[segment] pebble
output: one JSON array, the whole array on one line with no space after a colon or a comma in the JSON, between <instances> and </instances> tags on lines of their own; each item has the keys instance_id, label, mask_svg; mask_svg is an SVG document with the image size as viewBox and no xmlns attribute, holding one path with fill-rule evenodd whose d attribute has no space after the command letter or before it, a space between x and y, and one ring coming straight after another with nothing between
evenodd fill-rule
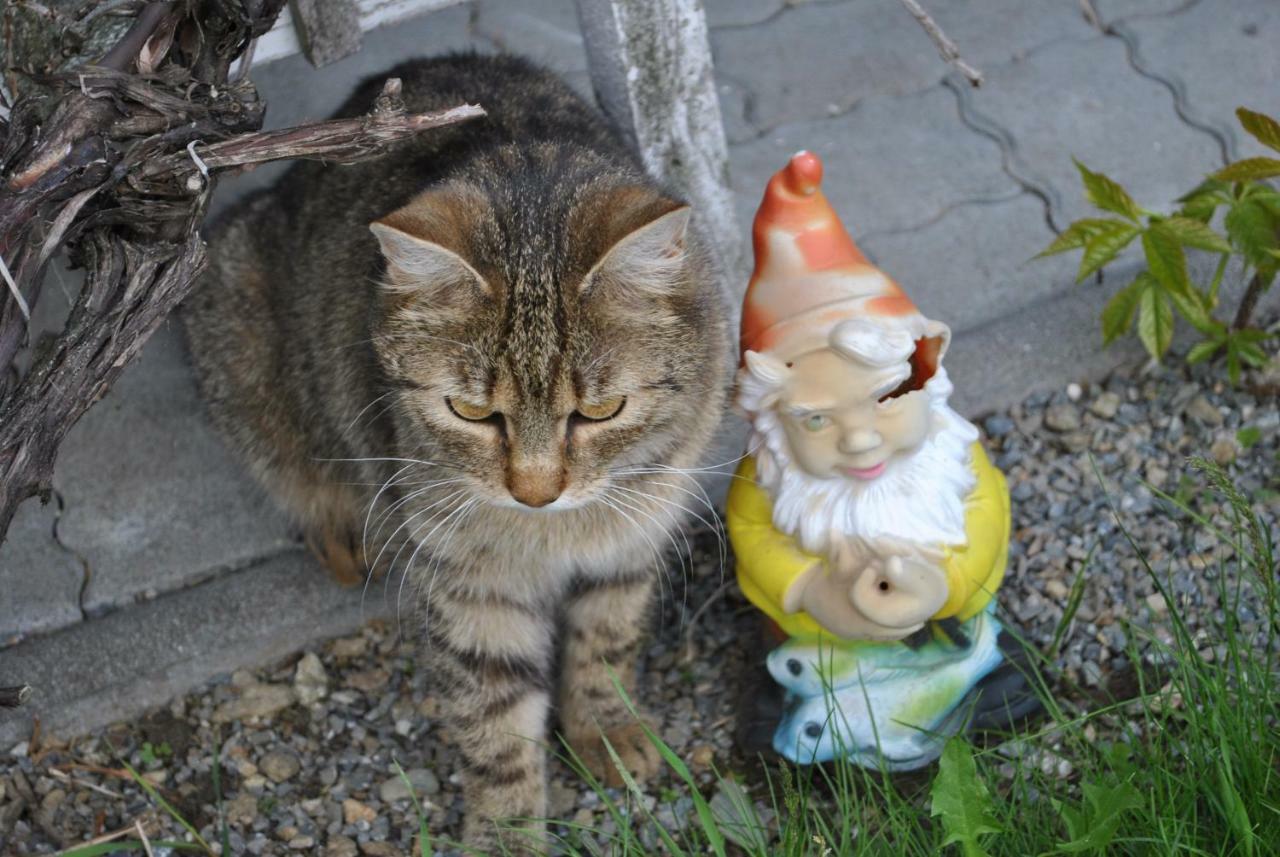
<instances>
[{"instance_id":1,"label":"pebble","mask_svg":"<svg viewBox=\"0 0 1280 857\"><path fill-rule=\"evenodd\" d=\"M301 764L296 756L290 753L282 752L270 752L259 761L258 766L262 773L276 783L281 783L295 776L301 768Z\"/></svg>"},{"instance_id":2,"label":"pebble","mask_svg":"<svg viewBox=\"0 0 1280 857\"><path fill-rule=\"evenodd\" d=\"M1199 421L1205 425L1215 427L1223 424L1224 418L1221 412L1202 395L1198 395L1190 401L1186 408L1186 414L1190 417Z\"/></svg>"},{"instance_id":3,"label":"pebble","mask_svg":"<svg viewBox=\"0 0 1280 857\"><path fill-rule=\"evenodd\" d=\"M370 807L352 798L346 798L342 804L343 819L347 825L361 822L371 823L377 816L377 811Z\"/></svg>"},{"instance_id":4,"label":"pebble","mask_svg":"<svg viewBox=\"0 0 1280 857\"><path fill-rule=\"evenodd\" d=\"M418 768L405 771L406 775L419 797L438 793L440 789L440 784L434 772L427 769ZM382 801L386 803L409 799L411 795L409 788L398 775L384 780L379 787L379 795Z\"/></svg>"},{"instance_id":5,"label":"pebble","mask_svg":"<svg viewBox=\"0 0 1280 857\"><path fill-rule=\"evenodd\" d=\"M1051 406L1044 412L1044 425L1051 430L1060 433L1072 432L1081 427L1081 417L1078 409L1073 405L1066 403L1060 403Z\"/></svg>"},{"instance_id":6,"label":"pebble","mask_svg":"<svg viewBox=\"0 0 1280 857\"><path fill-rule=\"evenodd\" d=\"M1218 437L1210 447L1210 457L1221 466L1230 465L1236 458L1239 451L1239 446L1235 437L1229 433Z\"/></svg>"},{"instance_id":7,"label":"pebble","mask_svg":"<svg viewBox=\"0 0 1280 857\"><path fill-rule=\"evenodd\" d=\"M328 694L328 677L321 660L315 653L308 652L299 660L295 672L293 687L298 700L302 704L308 706L314 705L324 699Z\"/></svg>"},{"instance_id":8,"label":"pebble","mask_svg":"<svg viewBox=\"0 0 1280 857\"><path fill-rule=\"evenodd\" d=\"M1110 420L1115 416L1121 404L1120 396L1113 392L1107 391L1102 393L1091 402L1089 406L1090 412L1101 419Z\"/></svg>"},{"instance_id":9,"label":"pebble","mask_svg":"<svg viewBox=\"0 0 1280 857\"><path fill-rule=\"evenodd\" d=\"M251 683L243 686L240 696L217 707L211 716L214 723L225 723L253 718L268 718L293 704L295 699L292 688L280 685Z\"/></svg>"},{"instance_id":10,"label":"pebble","mask_svg":"<svg viewBox=\"0 0 1280 857\"><path fill-rule=\"evenodd\" d=\"M339 835L330 837L327 842L326 848L324 852L324 857L355 857L358 853L358 847L356 842L348 837Z\"/></svg>"}]
</instances>

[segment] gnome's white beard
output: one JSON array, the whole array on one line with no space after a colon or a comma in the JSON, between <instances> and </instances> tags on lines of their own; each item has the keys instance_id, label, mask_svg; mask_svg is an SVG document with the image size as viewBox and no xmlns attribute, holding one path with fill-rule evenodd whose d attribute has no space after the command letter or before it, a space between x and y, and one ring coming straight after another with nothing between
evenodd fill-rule
<instances>
[{"instance_id":1,"label":"gnome's white beard","mask_svg":"<svg viewBox=\"0 0 1280 857\"><path fill-rule=\"evenodd\" d=\"M768 407L754 414L752 447L757 449L757 478L773 497L773 524L781 532L794 536L806 552L827 556L832 551L831 534L842 535L848 548L865 551L879 539L888 539L935 556L944 546L965 544L965 500L977 481L971 469L971 444L978 439L978 430L945 403L952 388L941 367L923 389L930 396L931 432L916 451L890 459L883 474L872 480L840 477L816 478L796 465L790 455L786 436L774 409Z\"/></svg>"}]
</instances>

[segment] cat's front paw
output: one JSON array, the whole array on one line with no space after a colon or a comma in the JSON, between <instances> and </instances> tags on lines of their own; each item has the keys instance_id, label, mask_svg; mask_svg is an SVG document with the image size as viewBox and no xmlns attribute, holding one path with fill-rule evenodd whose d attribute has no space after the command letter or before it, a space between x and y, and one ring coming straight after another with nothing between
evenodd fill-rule
<instances>
[{"instance_id":1,"label":"cat's front paw","mask_svg":"<svg viewBox=\"0 0 1280 857\"><path fill-rule=\"evenodd\" d=\"M637 782L643 782L651 778L657 771L660 765L660 756L657 749L647 736L642 725L636 721L602 730L596 729L585 730L572 735L568 739L570 745L586 769L608 787L621 787L626 783L609 751L610 746L631 777Z\"/></svg>"}]
</instances>

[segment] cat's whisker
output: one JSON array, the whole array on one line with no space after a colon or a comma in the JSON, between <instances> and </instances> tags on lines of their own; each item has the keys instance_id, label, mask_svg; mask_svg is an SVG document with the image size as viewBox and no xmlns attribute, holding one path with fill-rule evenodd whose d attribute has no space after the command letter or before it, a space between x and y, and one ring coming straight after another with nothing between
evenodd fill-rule
<instances>
[{"instance_id":1,"label":"cat's whisker","mask_svg":"<svg viewBox=\"0 0 1280 857\"><path fill-rule=\"evenodd\" d=\"M379 535L398 509L415 499L429 493L434 489L466 482L461 478L449 478L451 479L430 480L424 483L425 486L410 492L390 506L381 516L377 524L377 528L373 535L373 540L377 540Z\"/></svg>"},{"instance_id":2,"label":"cat's whisker","mask_svg":"<svg viewBox=\"0 0 1280 857\"><path fill-rule=\"evenodd\" d=\"M620 514L626 518L649 545L655 559L655 567L659 574L659 588L661 597L661 581L665 578L674 598L674 585L669 576L663 553L644 528L637 520L616 504L621 504L634 510L636 508L628 504L620 497L611 494L612 489L617 486L610 486L600 498L605 501Z\"/></svg>"},{"instance_id":3,"label":"cat's whisker","mask_svg":"<svg viewBox=\"0 0 1280 857\"><path fill-rule=\"evenodd\" d=\"M390 562L387 578L384 582L384 605L386 604L390 581L400 555L409 544L414 544L414 549L402 573L401 588L405 579L411 572L418 553L434 533L456 512L459 506L448 510L447 506L438 513L430 516L422 523L414 527ZM446 500L431 505L436 506L444 502L450 502L462 495L463 491L455 491ZM417 535L429 526L433 528L421 539ZM463 500L462 505L466 504L469 500Z\"/></svg>"},{"instance_id":4,"label":"cat's whisker","mask_svg":"<svg viewBox=\"0 0 1280 857\"><path fill-rule=\"evenodd\" d=\"M653 499L674 505L687 515L696 520L715 535L718 545L719 568L722 579L727 558L727 550L724 536L723 523L708 496L703 492L702 497L674 483L640 479L635 481L640 483L679 491L704 504L709 511L714 522L708 520L700 514L671 498L664 498L651 495Z\"/></svg>"},{"instance_id":5,"label":"cat's whisker","mask_svg":"<svg viewBox=\"0 0 1280 857\"><path fill-rule=\"evenodd\" d=\"M639 498L635 503L639 504L644 498L658 504L658 509L665 513L672 521L672 527L663 529L674 549L679 562L683 584L682 617L688 613L688 594L692 569L692 548L681 522L663 499L649 493L614 485L614 489L626 492ZM678 532L685 546L685 551L682 553L672 534L673 529ZM645 512L642 508L632 507L661 527L661 523Z\"/></svg>"},{"instance_id":6,"label":"cat's whisker","mask_svg":"<svg viewBox=\"0 0 1280 857\"><path fill-rule=\"evenodd\" d=\"M346 437L351 430L357 425L366 412L376 404L394 393L394 389L383 393L364 406L342 432L340 436Z\"/></svg>"},{"instance_id":7,"label":"cat's whisker","mask_svg":"<svg viewBox=\"0 0 1280 857\"><path fill-rule=\"evenodd\" d=\"M363 556L365 556L368 572L366 576L365 588L367 591L368 583L372 578L374 565L367 563L368 551L368 529L375 508L383 493L388 490L398 477L410 470L416 465L412 463L403 467L390 477L375 494L369 505L362 530L361 545ZM362 592L362 612L363 608L364 596Z\"/></svg>"},{"instance_id":8,"label":"cat's whisker","mask_svg":"<svg viewBox=\"0 0 1280 857\"><path fill-rule=\"evenodd\" d=\"M371 566L376 568L380 562L382 555L395 539L396 535L407 527L410 523L424 514L467 493L466 488L456 489L443 497L415 512L398 525L394 531L388 536ZM396 552L392 558L388 567L388 574L392 570L408 542L413 539L421 528L429 525L432 519L430 516L427 521L420 526L415 525L411 534Z\"/></svg>"},{"instance_id":9,"label":"cat's whisker","mask_svg":"<svg viewBox=\"0 0 1280 857\"><path fill-rule=\"evenodd\" d=\"M430 602L435 580L440 571L448 544L457 527L482 500L478 497L471 497L451 512L424 537L418 543L405 568L397 598L397 628L398 634L400 629L400 602L402 597L404 582L412 572L418 553L439 528L457 515L455 523L446 531L446 535L433 557L434 563L429 580L427 594L424 605L424 627L429 627L430 619Z\"/></svg>"}]
</instances>

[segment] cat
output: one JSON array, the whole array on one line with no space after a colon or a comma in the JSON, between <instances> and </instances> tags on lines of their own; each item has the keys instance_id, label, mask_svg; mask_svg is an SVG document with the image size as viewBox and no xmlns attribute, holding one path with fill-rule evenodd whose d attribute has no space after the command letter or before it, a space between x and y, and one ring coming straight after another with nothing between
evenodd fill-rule
<instances>
[{"instance_id":1,"label":"cat","mask_svg":"<svg viewBox=\"0 0 1280 857\"><path fill-rule=\"evenodd\" d=\"M594 773L618 785L602 735L637 778L654 773L658 755L616 693L606 663L631 688L665 542L700 496L691 476L726 412L735 361L726 294L685 204L649 177L623 137L557 77L518 57L463 54L406 63L360 86L338 116L367 112L386 76L400 77L411 112L479 102L488 118L432 131L381 159L357 165L296 164L274 187L244 200L224 218L212 244L210 269L183 313L193 360L210 416L256 476L303 528L308 542L337 577L358 581L369 564L407 566L421 593L427 655L449 707L445 717L466 761L464 841L484 851L499 840L538 852L541 829L518 831L496 821L546 815L544 739L554 710L563 736Z\"/></svg>"}]
</instances>

